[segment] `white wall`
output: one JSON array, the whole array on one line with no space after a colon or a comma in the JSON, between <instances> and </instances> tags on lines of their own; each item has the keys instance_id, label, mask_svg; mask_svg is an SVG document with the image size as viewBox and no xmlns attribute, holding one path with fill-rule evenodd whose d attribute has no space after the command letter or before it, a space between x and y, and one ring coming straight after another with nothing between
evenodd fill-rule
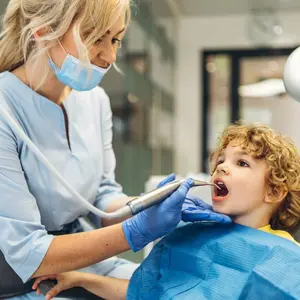
<instances>
[{"instance_id":1,"label":"white wall","mask_svg":"<svg viewBox=\"0 0 300 300\"><path fill-rule=\"evenodd\" d=\"M202 99L201 74L202 67L200 57L200 51L206 49L225 49L248 48L254 48L253 43L247 38L248 20L248 15L235 15L235 16L200 18L184 18L180 19L177 64L175 85L176 91L176 142L176 172L182 174L189 172L198 172L200 168L201 134L201 103ZM285 31L284 36L271 44L277 47L285 47L294 46L300 42L300 13L288 13L279 15ZM289 120L289 112L282 116L281 121L284 125L285 134L289 134L300 142L300 131L292 129L299 127L295 117ZM284 106L286 111L293 112L294 116L300 116L300 105L288 100L286 105L292 105L291 109Z\"/></svg>"}]
</instances>

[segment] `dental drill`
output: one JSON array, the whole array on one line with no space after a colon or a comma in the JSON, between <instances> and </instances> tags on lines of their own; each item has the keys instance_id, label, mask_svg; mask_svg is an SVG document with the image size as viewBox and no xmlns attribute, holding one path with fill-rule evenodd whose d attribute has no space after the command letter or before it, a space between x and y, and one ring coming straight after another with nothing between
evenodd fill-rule
<instances>
[{"instance_id":1,"label":"dental drill","mask_svg":"<svg viewBox=\"0 0 300 300\"><path fill-rule=\"evenodd\" d=\"M161 187L147 193L139 197L135 198L127 203L131 211L131 215L135 215L140 212L154 205L158 204L178 189L181 184L185 181L185 179L181 179L183 180L174 181L167 184ZM218 189L218 186L212 183L207 182L194 179L193 178L193 182L192 186L194 187L201 186L216 186Z\"/></svg>"},{"instance_id":2,"label":"dental drill","mask_svg":"<svg viewBox=\"0 0 300 300\"><path fill-rule=\"evenodd\" d=\"M20 127L17 123L4 108L0 103L0 112L9 125L14 131L25 143L37 157L52 173L56 178L82 206L102 218L109 219L119 219L126 217L130 217L150 207L160 203L178 189L180 185L184 182L184 180L174 181L154 190L135 198L128 202L125 206L114 212L108 213L100 210L87 201L67 183L55 168L41 152ZM205 186L207 185L219 187L214 184L198 180L194 180L193 186Z\"/></svg>"}]
</instances>

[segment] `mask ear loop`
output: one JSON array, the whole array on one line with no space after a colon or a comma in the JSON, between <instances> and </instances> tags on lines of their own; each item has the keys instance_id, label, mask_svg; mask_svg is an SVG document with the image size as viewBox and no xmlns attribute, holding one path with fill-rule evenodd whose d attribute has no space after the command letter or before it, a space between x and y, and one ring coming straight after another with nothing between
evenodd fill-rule
<instances>
[{"instance_id":1,"label":"mask ear loop","mask_svg":"<svg viewBox=\"0 0 300 300\"><path fill-rule=\"evenodd\" d=\"M52 63L52 64L56 69L57 67L54 62L53 59L52 59L50 54L48 50L47 53L47 54L49 58ZM59 44L65 53L67 56L68 54L66 50L58 38L57 39L57 40Z\"/></svg>"},{"instance_id":2,"label":"mask ear loop","mask_svg":"<svg viewBox=\"0 0 300 300\"><path fill-rule=\"evenodd\" d=\"M57 39L59 44L64 51L67 56L68 54L64 47L60 41L61 40Z\"/></svg>"}]
</instances>

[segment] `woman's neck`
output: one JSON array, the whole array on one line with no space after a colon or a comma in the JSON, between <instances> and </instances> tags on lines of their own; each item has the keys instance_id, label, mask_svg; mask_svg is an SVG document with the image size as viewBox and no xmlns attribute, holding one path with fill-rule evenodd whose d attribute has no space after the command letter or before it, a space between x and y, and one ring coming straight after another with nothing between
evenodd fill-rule
<instances>
[{"instance_id":1,"label":"woman's neck","mask_svg":"<svg viewBox=\"0 0 300 300\"><path fill-rule=\"evenodd\" d=\"M30 61L11 72L15 75L28 86L39 94L50 100L58 105L61 105L63 101L67 98L72 89L65 85L58 80L51 68L43 84L40 87L40 82L43 77L44 79L44 74L45 66L48 66L48 59L41 60L37 64Z\"/></svg>"}]
</instances>

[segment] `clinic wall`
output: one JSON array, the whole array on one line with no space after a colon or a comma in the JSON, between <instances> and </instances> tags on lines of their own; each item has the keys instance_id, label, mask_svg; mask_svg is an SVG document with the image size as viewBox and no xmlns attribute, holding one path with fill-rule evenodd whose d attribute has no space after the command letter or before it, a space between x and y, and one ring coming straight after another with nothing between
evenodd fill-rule
<instances>
[{"instance_id":1,"label":"clinic wall","mask_svg":"<svg viewBox=\"0 0 300 300\"><path fill-rule=\"evenodd\" d=\"M175 171L181 174L185 174L189 172L199 172L200 168L201 134L201 113L202 102L201 72L202 68L200 56L200 51L207 49L222 49L255 48L253 42L248 39L247 35L249 15L233 15L235 16L200 18L181 18L179 25L179 38L177 42L177 64L175 80L176 110L175 144L176 148L175 163ZM300 12L298 13L290 13L280 14L280 19L282 23L285 33L282 37L271 43L270 46L279 47L291 47L300 43ZM300 146L300 131L295 129L300 127L296 116L300 117L300 104L294 102L292 100L285 102L280 102L286 112L279 117L277 123L272 126L278 129L283 128L284 133L292 136ZM293 117L289 118L292 112Z\"/></svg>"},{"instance_id":2,"label":"clinic wall","mask_svg":"<svg viewBox=\"0 0 300 300\"><path fill-rule=\"evenodd\" d=\"M149 77L152 82L163 89L170 94L173 94L174 90L173 89L174 81L173 62L169 60L164 59L162 55L161 48L153 40L148 37L140 26L137 21L133 20L130 25L127 35L128 43L128 51L132 53L144 53L149 54L151 63ZM155 21L160 25L164 27L172 28L171 21L172 20L158 19ZM166 31L169 32L169 30Z\"/></svg>"},{"instance_id":3,"label":"clinic wall","mask_svg":"<svg viewBox=\"0 0 300 300\"><path fill-rule=\"evenodd\" d=\"M6 8L7 4L8 4L9 0L0 0L0 13L2 14Z\"/></svg>"}]
</instances>

